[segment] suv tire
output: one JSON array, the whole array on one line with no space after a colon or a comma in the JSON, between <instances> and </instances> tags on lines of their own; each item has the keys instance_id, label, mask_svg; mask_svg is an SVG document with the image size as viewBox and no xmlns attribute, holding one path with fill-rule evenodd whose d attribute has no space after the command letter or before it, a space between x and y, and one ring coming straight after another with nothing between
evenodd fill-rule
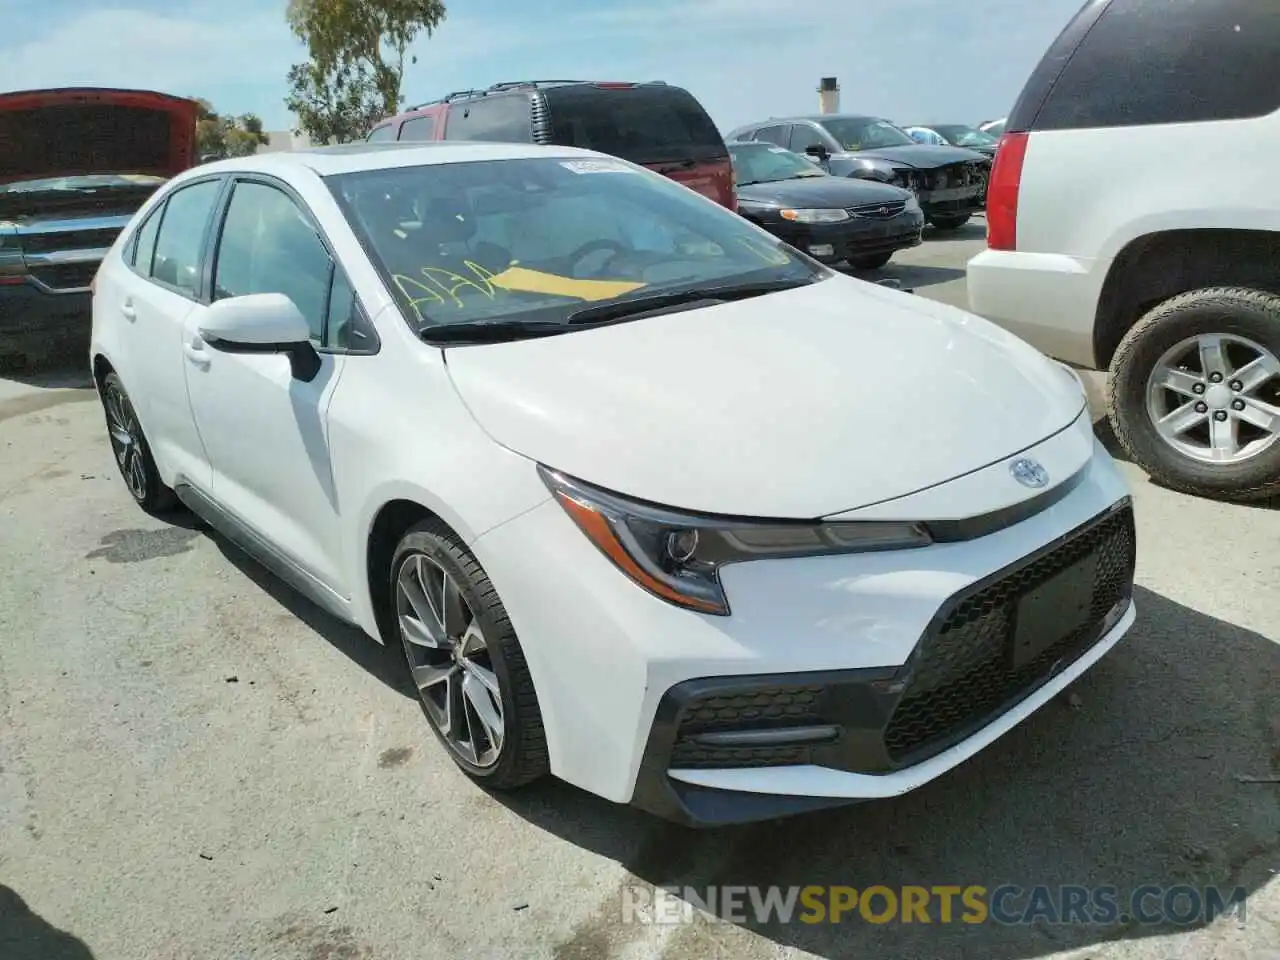
<instances>
[{"instance_id":1,"label":"suv tire","mask_svg":"<svg viewBox=\"0 0 1280 960\"><path fill-rule=\"evenodd\" d=\"M1192 291L1174 297L1154 307L1126 333L1112 360L1107 391L1108 413L1115 434L1132 459L1158 483L1181 492L1238 502L1258 501L1280 493L1280 423L1273 428L1279 436L1261 451L1235 462L1215 463L1186 454L1160 435L1149 400L1151 379L1172 351L1193 338L1215 335L1236 338L1235 344L1250 344L1269 355L1273 364L1280 355L1280 296L1254 289L1221 287ZM1216 397L1205 388L1215 386L1209 376L1215 376L1232 391L1244 382L1233 380L1230 362L1227 374L1203 376L1206 370L1191 371L1197 393L1178 397L1194 407L1196 395L1205 395L1203 429L1211 428L1210 417L1232 418L1231 410L1249 394L1270 405L1280 404L1280 373L1237 396L1233 393ZM1231 397L1229 410L1216 409L1226 397Z\"/></svg>"},{"instance_id":2,"label":"suv tire","mask_svg":"<svg viewBox=\"0 0 1280 960\"><path fill-rule=\"evenodd\" d=\"M972 215L968 213L956 215L937 215L928 217L928 221L939 231L952 231L960 228L967 224L970 220Z\"/></svg>"},{"instance_id":3,"label":"suv tire","mask_svg":"<svg viewBox=\"0 0 1280 960\"><path fill-rule=\"evenodd\" d=\"M539 705L525 657L502 602L483 568L457 535L438 519L426 519L413 527L402 537L393 559L390 585L391 607L415 691L428 722L454 762L474 781L493 790L513 789L537 780L549 772L549 757ZM405 615L422 624L444 597L448 581L456 587L462 607L441 603L459 613L446 630L438 620L426 628L446 635L450 643L433 647L406 627ZM480 711L492 722L496 715L503 736L496 750ZM452 733L442 719L442 705L449 702L459 727ZM444 672L451 676L424 688L419 681ZM414 586L426 586L431 594L410 595ZM430 609L418 609L425 596ZM500 714L492 711L500 703Z\"/></svg>"}]
</instances>

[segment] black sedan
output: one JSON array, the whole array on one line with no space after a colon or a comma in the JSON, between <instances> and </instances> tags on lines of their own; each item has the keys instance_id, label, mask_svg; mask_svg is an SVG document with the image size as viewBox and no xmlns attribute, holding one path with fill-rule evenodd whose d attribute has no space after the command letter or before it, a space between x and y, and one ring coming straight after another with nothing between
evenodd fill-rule
<instances>
[{"instance_id":1,"label":"black sedan","mask_svg":"<svg viewBox=\"0 0 1280 960\"><path fill-rule=\"evenodd\" d=\"M999 142L999 138L969 125L959 124L928 124L907 126L902 129L918 142L924 143L933 142L973 150L994 159Z\"/></svg>"},{"instance_id":2,"label":"black sedan","mask_svg":"<svg viewBox=\"0 0 1280 960\"><path fill-rule=\"evenodd\" d=\"M857 269L873 269L886 265L895 251L920 244L925 215L911 192L885 184L828 175L805 157L766 142L729 143L728 147L733 161L739 213L801 251L827 264L845 261Z\"/></svg>"},{"instance_id":3,"label":"black sedan","mask_svg":"<svg viewBox=\"0 0 1280 960\"><path fill-rule=\"evenodd\" d=\"M987 186L992 160L979 152L963 148L916 143L907 133L886 120L874 117L838 114L826 114L759 121L732 131L725 139L764 141L808 155L826 171L836 176L876 180L907 188L916 194L928 221L941 231L955 229L966 223L973 213L985 210Z\"/></svg>"}]
</instances>

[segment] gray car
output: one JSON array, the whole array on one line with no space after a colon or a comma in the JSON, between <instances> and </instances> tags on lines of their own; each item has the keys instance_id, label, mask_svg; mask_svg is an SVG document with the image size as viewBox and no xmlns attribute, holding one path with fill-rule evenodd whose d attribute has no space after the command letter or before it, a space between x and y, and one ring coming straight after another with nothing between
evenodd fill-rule
<instances>
[{"instance_id":1,"label":"gray car","mask_svg":"<svg viewBox=\"0 0 1280 960\"><path fill-rule=\"evenodd\" d=\"M809 156L824 170L832 175L880 181L905 188L916 194L928 222L943 230L954 230L965 224L975 212L984 211L991 159L970 149L920 144L895 125L881 118L844 114L831 114L772 119L745 125L730 132L725 140L766 141Z\"/></svg>"}]
</instances>

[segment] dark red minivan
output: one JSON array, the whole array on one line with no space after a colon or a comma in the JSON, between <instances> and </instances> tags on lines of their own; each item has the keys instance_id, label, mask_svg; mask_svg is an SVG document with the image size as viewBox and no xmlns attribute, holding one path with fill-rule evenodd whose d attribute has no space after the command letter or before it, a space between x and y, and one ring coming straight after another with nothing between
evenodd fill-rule
<instances>
[{"instance_id":1,"label":"dark red minivan","mask_svg":"<svg viewBox=\"0 0 1280 960\"><path fill-rule=\"evenodd\" d=\"M702 105L685 89L661 82L528 81L496 84L484 90L461 91L413 108L378 124L367 136L369 141L460 140L537 143L581 147L616 156L659 172L733 210L736 204L732 164L724 140Z\"/></svg>"}]
</instances>

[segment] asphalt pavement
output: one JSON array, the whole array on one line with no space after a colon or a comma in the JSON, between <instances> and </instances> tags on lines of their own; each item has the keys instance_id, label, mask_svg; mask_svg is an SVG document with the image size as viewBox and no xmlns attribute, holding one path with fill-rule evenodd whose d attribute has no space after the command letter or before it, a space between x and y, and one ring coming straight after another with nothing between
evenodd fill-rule
<instances>
[{"instance_id":1,"label":"asphalt pavement","mask_svg":"<svg viewBox=\"0 0 1280 960\"><path fill-rule=\"evenodd\" d=\"M394 655L314 608L193 521L157 522L134 508L117 474L94 393L72 379L0 383L0 953L2 960L427 960L462 957L555 960L838 958L1236 960L1280 955L1280 510L1195 500L1157 488L1128 463L1139 528L1138 623L1128 637L1064 696L960 768L908 797L782 822L694 834L550 781L513 797L489 796L458 773L431 736ZM1246 913L1185 929L1174 924L906 923L698 922L660 925L626 922L626 900L653 885L939 886L1244 887ZM902 255L875 277L895 276L924 296L964 304L963 262L983 242L980 224Z\"/></svg>"}]
</instances>

